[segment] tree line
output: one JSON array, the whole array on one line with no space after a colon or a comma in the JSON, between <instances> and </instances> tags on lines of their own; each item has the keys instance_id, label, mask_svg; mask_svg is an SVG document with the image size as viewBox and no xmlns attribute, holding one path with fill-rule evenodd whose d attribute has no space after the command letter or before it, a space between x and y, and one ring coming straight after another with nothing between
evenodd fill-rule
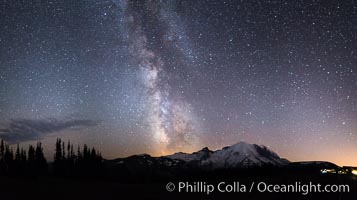
<instances>
[{"instance_id":1,"label":"tree line","mask_svg":"<svg viewBox=\"0 0 357 200\"><path fill-rule=\"evenodd\" d=\"M17 145L15 151L3 140L0 141L0 175L23 176L55 175L58 176L99 176L103 171L104 165L101 153L94 148L89 148L85 143L82 148L79 145L75 151L73 144L69 141L66 143L59 138L58 138L55 145L54 163L48 163L44 155L41 142L37 142L36 146L30 145L27 150Z\"/></svg>"}]
</instances>

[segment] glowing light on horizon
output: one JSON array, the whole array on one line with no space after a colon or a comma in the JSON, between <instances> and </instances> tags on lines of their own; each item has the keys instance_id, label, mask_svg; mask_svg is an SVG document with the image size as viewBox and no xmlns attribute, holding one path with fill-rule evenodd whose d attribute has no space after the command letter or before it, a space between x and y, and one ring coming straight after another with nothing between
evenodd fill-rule
<instances>
[{"instance_id":1,"label":"glowing light on horizon","mask_svg":"<svg viewBox=\"0 0 357 200\"><path fill-rule=\"evenodd\" d=\"M355 175L357 175L357 170L352 170L351 173Z\"/></svg>"}]
</instances>

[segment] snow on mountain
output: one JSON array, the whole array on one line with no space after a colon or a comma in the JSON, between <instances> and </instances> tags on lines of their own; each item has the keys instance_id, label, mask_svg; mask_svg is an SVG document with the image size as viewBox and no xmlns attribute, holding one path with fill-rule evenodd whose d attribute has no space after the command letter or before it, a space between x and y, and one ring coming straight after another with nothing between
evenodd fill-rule
<instances>
[{"instance_id":1,"label":"snow on mountain","mask_svg":"<svg viewBox=\"0 0 357 200\"><path fill-rule=\"evenodd\" d=\"M201 161L206 159L210 157L213 152L206 147L201 150L193 153L191 154L180 152L170 155L166 156L164 156L168 158L182 160L188 162L197 161Z\"/></svg>"},{"instance_id":2,"label":"snow on mountain","mask_svg":"<svg viewBox=\"0 0 357 200\"><path fill-rule=\"evenodd\" d=\"M274 165L279 166L288 164L290 162L285 159L280 158L277 154L267 148L267 147L254 144L249 144L244 142L240 142L234 145L226 147L220 150L214 151L209 150L207 147L197 152L190 154L180 152L172 155L164 156L168 158L182 160L186 162L199 162L200 166L213 169L222 168L234 168L238 167L243 168L257 166L270 165Z\"/></svg>"},{"instance_id":3,"label":"snow on mountain","mask_svg":"<svg viewBox=\"0 0 357 200\"><path fill-rule=\"evenodd\" d=\"M282 159L275 153L264 146L260 146L255 144L250 144L243 142L236 143L237 144L223 148L222 150L215 151L209 159L203 161L202 165L206 165L212 168L224 168L245 167L249 167L267 165L284 165L288 163L288 160Z\"/></svg>"}]
</instances>

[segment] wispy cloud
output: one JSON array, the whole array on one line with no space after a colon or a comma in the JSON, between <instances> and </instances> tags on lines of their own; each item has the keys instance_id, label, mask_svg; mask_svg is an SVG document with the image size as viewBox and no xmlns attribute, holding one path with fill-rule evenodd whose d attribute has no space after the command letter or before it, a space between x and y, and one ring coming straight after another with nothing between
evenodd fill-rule
<instances>
[{"instance_id":1,"label":"wispy cloud","mask_svg":"<svg viewBox=\"0 0 357 200\"><path fill-rule=\"evenodd\" d=\"M77 128L83 128L98 125L98 121L82 119L80 120L60 120L50 118L52 119L43 119L39 120L27 119L11 119L8 124L5 125L5 127L0 128L0 138L1 138L10 143L15 143L28 141L35 140L39 140L43 139L46 135L68 129Z\"/></svg>"}]
</instances>

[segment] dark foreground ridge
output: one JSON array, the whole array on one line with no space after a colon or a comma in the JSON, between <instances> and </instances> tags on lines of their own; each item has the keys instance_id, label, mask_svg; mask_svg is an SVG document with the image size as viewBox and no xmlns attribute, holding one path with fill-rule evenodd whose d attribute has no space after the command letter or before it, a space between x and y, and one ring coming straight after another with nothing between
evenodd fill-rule
<instances>
[{"instance_id":1,"label":"dark foreground ridge","mask_svg":"<svg viewBox=\"0 0 357 200\"><path fill-rule=\"evenodd\" d=\"M18 147L15 152L1 140L0 147L0 189L1 197L11 199L21 199L31 197L50 199L122 199L129 196L133 199L268 199L336 199L354 200L357 193L357 176L354 175L356 168L350 167L341 167L329 162L316 161L312 162L290 162L264 146L242 142L214 151L205 148L192 154L182 153L159 157L155 157L145 154L110 160L103 159L98 151L85 145L75 149L70 142L66 143L57 138L54 162L48 163L44 157L41 142L35 147L30 146L27 151ZM348 185L350 191L324 192L310 192L305 194L300 188L308 184L333 185ZM297 191L283 192L262 192L257 189L258 184L262 190L264 185L259 183L282 186L286 185L295 186L301 190ZM225 185L233 190L223 192L218 190L218 185ZM211 186L215 191L207 192Z\"/></svg>"}]
</instances>

